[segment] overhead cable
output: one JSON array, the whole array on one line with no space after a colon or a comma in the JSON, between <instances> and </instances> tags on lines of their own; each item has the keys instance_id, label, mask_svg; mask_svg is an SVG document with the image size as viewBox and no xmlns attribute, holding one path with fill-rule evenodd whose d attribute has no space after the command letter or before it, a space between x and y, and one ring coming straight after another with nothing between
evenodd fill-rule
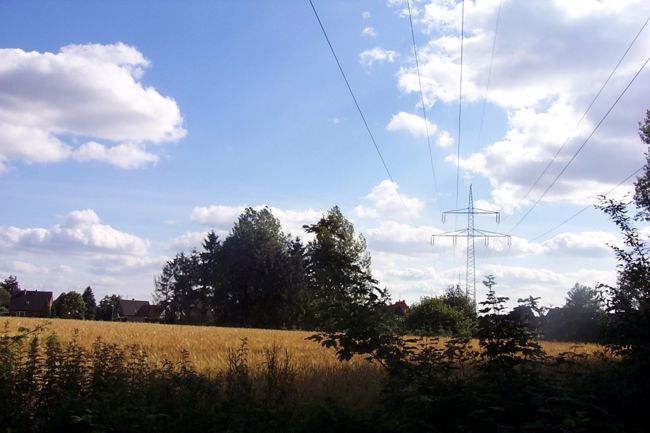
<instances>
[{"instance_id":1,"label":"overhead cable","mask_svg":"<svg viewBox=\"0 0 650 433\"><path fill-rule=\"evenodd\" d=\"M421 77L419 65L418 55L411 12L410 0L407 0L407 3L412 41L418 78L420 93L420 97L427 141L430 165L434 187L436 204L438 201L439 191L435 171L431 146L430 135L428 124Z\"/></svg>"},{"instance_id":2,"label":"overhead cable","mask_svg":"<svg viewBox=\"0 0 650 433\"><path fill-rule=\"evenodd\" d=\"M319 24L323 34L327 42L341 74L362 120L365 126L367 132L381 161L382 164L391 182L396 185L392 175L379 148L363 113L340 62L317 11L312 1L313 0L308 0Z\"/></svg>"},{"instance_id":3,"label":"overhead cable","mask_svg":"<svg viewBox=\"0 0 650 433\"><path fill-rule=\"evenodd\" d=\"M486 88L483 100L479 129L477 145L480 147L481 143L483 129L487 98L490 86L493 63L499 26L501 10L502 5L502 1L500 1L498 6L495 26L490 58L486 83Z\"/></svg>"},{"instance_id":4,"label":"overhead cable","mask_svg":"<svg viewBox=\"0 0 650 433\"><path fill-rule=\"evenodd\" d=\"M556 160L559 155L584 119L616 71L650 20L650 15L646 20L614 67L605 81L602 85L581 117L563 143L549 162L538 176L534 182L520 202L524 202L546 173L550 167Z\"/></svg>"},{"instance_id":5,"label":"overhead cable","mask_svg":"<svg viewBox=\"0 0 650 433\"><path fill-rule=\"evenodd\" d=\"M462 95L463 73L463 57L464 35L464 21L465 5L464 0L461 0L461 33L460 56L460 66L459 89L458 119L457 148L457 162L456 185L456 208L458 208L459 192L460 168L461 131L462 107Z\"/></svg>"},{"instance_id":6,"label":"overhead cable","mask_svg":"<svg viewBox=\"0 0 650 433\"><path fill-rule=\"evenodd\" d=\"M578 148L549 185L547 187L542 194L529 209L510 230L509 233L512 233L531 212L557 182L560 178L583 149L608 116L636 79L641 73L650 61L650 57L648 57L643 64L629 82L594 128L590 134Z\"/></svg>"},{"instance_id":7,"label":"overhead cable","mask_svg":"<svg viewBox=\"0 0 650 433\"><path fill-rule=\"evenodd\" d=\"M529 240L531 242L535 241L545 236L554 231L560 227L566 224L587 210L593 208L595 202L586 206L575 213L563 221L552 228ZM636 170L608 191L600 195L606 196L612 193L616 189L625 183L634 176L646 167L644 165Z\"/></svg>"}]
</instances>

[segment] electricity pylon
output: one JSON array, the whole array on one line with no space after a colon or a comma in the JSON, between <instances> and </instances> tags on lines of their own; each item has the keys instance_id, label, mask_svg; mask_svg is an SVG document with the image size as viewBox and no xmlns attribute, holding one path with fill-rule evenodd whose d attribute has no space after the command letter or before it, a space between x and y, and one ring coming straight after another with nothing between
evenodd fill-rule
<instances>
[{"instance_id":1,"label":"electricity pylon","mask_svg":"<svg viewBox=\"0 0 650 433\"><path fill-rule=\"evenodd\" d=\"M433 245L436 238L452 237L454 246L455 246L458 238L466 238L467 242L466 284L466 296L469 297L472 293L475 309L476 307L476 288L475 265L475 237L483 238L487 247L490 238L507 238L508 245L511 246L511 236L509 235L476 228L474 224L474 215L495 215L496 222L499 223L500 219L500 213L498 212L474 208L472 188L470 184L469 194L468 207L444 212L442 214L442 221L445 222L447 215L451 214L468 216L467 228L451 232L447 232L431 235L431 241Z\"/></svg>"}]
</instances>

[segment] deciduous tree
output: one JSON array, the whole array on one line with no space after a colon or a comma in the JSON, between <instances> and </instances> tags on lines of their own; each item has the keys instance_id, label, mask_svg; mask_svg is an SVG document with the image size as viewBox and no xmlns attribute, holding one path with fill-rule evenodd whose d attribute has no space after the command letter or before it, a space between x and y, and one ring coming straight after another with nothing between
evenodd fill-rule
<instances>
[{"instance_id":1,"label":"deciduous tree","mask_svg":"<svg viewBox=\"0 0 650 433\"><path fill-rule=\"evenodd\" d=\"M81 295L73 290L69 292L64 292L59 296L54 304L54 310L56 317L67 319L83 319L85 311L85 304Z\"/></svg>"}]
</instances>

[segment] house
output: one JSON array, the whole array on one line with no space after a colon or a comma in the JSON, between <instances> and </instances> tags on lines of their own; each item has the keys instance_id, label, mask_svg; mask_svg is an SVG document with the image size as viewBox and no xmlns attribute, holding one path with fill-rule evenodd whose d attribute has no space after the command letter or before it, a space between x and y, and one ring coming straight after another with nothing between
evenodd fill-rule
<instances>
[{"instance_id":1,"label":"house","mask_svg":"<svg viewBox=\"0 0 650 433\"><path fill-rule=\"evenodd\" d=\"M394 315L401 316L405 316L409 309L409 308L405 301L403 300L399 300L399 301L387 306L387 308L388 312Z\"/></svg>"},{"instance_id":2,"label":"house","mask_svg":"<svg viewBox=\"0 0 650 433\"><path fill-rule=\"evenodd\" d=\"M37 291L20 290L13 293L10 300L9 309L10 316L33 317L49 317L52 309L53 297L52 292L46 291Z\"/></svg>"},{"instance_id":3,"label":"house","mask_svg":"<svg viewBox=\"0 0 650 433\"><path fill-rule=\"evenodd\" d=\"M117 305L116 314L117 320L128 321L145 321L143 320L139 320L136 315L141 307L145 305L149 305L149 301L134 300L136 299L128 300L120 299Z\"/></svg>"},{"instance_id":4,"label":"house","mask_svg":"<svg viewBox=\"0 0 650 433\"><path fill-rule=\"evenodd\" d=\"M151 305L147 304L141 306L135 315L132 319L132 321L141 322L160 322L163 320L164 316L165 307L161 305Z\"/></svg>"}]
</instances>

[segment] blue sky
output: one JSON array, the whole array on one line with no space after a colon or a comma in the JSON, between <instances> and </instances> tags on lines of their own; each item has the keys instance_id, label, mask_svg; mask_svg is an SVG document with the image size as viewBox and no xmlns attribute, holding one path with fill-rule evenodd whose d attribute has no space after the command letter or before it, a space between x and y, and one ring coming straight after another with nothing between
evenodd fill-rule
<instances>
[{"instance_id":1,"label":"blue sky","mask_svg":"<svg viewBox=\"0 0 650 433\"><path fill-rule=\"evenodd\" d=\"M148 300L163 262L177 252L199 246L206 230L214 229L224 237L244 206L271 206L287 232L303 236L301 225L315 222L324 211L338 204L368 241L375 275L397 298L412 302L425 295L435 295L464 276L464 242L430 244L430 235L455 229L453 217L442 223L439 212L456 208L456 169L460 164L459 207L465 207L470 183L478 206L502 211L502 223L478 216L475 226L513 234L512 246L477 241L477 277L494 273L500 292L513 298L540 295L546 304L562 305L565 292L577 281L588 285L615 281L615 261L606 244L619 242L615 229L599 211L590 210L540 239L533 240L613 187L643 164L645 149L637 136L637 125L649 107L650 73L644 69L559 181L515 230L511 230L587 137L650 54L650 28L643 31L581 124L571 133L598 90L650 14L650 4L640 0L518 1L480 0L465 3L463 74L463 104L459 163L457 159L461 3L451 0L415 1L411 3L437 187L432 178L406 2L401 0L353 1L313 1L395 182L390 181L349 95L308 1L133 2L73 1L34 2L6 1L0 3L0 196L0 279L14 273L24 287L59 292L93 286L98 297L111 293ZM526 192L566 139L564 151L527 198ZM615 193L630 191L631 180Z\"/></svg>"}]
</instances>

